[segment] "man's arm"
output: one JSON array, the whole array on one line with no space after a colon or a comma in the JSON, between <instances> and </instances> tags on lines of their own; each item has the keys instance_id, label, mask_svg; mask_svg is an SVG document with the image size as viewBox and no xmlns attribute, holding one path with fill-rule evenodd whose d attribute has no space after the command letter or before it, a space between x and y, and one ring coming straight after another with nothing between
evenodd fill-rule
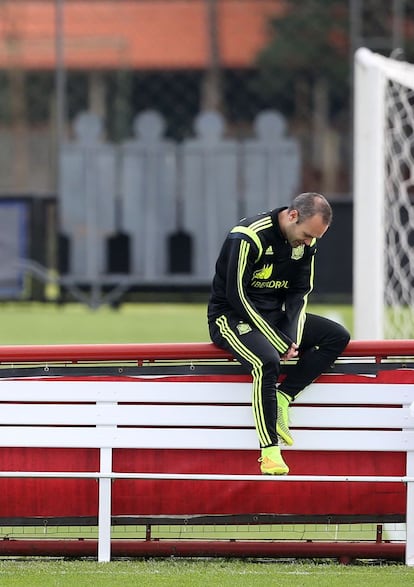
<instances>
[{"instance_id":1,"label":"man's arm","mask_svg":"<svg viewBox=\"0 0 414 587\"><path fill-rule=\"evenodd\" d=\"M298 262L297 273L295 278L290 285L289 291L285 301L285 322L283 327L296 343L299 345L301 340L306 316L306 309L309 295L313 288L314 278L314 268L316 248L316 242L310 248L306 257L303 261Z\"/></svg>"}]
</instances>

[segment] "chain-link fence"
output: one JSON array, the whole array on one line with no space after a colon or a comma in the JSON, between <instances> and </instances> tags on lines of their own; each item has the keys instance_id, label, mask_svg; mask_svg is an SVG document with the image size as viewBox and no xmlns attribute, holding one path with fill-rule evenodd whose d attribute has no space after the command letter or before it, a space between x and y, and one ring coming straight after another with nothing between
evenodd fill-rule
<instances>
[{"instance_id":1,"label":"chain-link fence","mask_svg":"<svg viewBox=\"0 0 414 587\"><path fill-rule=\"evenodd\" d=\"M197 135L195 126L198 115L204 111L218 111L224 121L223 138L241 143L255 136L255 121L261 112L270 110L281 114L286 123L286 134L299 144L300 162L295 189L321 191L333 200L352 196L352 55L358 46L364 45L386 54L401 50L407 59L413 58L414 8L405 0L191 0L0 0L0 193L3 197L30 196L59 202L60 153L62 145L75 138L73 122L83 112L93 112L102 122L101 142L117 147L134 137L134 122L139 114L149 110L159 112L165 124L165 138L180 146ZM52 224L50 240L36 260L49 266L55 264L57 257L53 243L60 228ZM49 212L46 216L49 223L54 214Z\"/></svg>"}]
</instances>

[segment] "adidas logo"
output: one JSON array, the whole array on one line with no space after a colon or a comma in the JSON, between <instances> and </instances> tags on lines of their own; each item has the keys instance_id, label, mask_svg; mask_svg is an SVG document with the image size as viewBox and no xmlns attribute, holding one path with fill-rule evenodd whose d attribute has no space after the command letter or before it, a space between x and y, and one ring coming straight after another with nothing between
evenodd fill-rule
<instances>
[{"instance_id":1,"label":"adidas logo","mask_svg":"<svg viewBox=\"0 0 414 587\"><path fill-rule=\"evenodd\" d=\"M271 245L266 249L265 254L266 255L273 255L273 249Z\"/></svg>"}]
</instances>

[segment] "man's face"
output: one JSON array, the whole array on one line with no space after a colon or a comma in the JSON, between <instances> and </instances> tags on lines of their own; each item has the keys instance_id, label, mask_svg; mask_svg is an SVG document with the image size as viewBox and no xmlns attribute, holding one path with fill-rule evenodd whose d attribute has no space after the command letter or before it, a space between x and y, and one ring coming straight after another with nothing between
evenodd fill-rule
<instances>
[{"instance_id":1,"label":"man's face","mask_svg":"<svg viewBox=\"0 0 414 587\"><path fill-rule=\"evenodd\" d=\"M325 234L329 226L324 223L321 215L317 214L302 221L301 220L297 210L291 210L288 215L288 221L285 227L286 238L291 246L294 248L303 245L310 245L314 238L319 239Z\"/></svg>"}]
</instances>

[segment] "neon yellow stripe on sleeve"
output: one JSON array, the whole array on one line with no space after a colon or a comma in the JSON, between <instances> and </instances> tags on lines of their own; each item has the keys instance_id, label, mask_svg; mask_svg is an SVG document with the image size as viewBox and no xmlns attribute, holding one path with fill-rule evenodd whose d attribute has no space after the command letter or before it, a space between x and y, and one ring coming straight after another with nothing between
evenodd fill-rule
<instances>
[{"instance_id":1,"label":"neon yellow stripe on sleeve","mask_svg":"<svg viewBox=\"0 0 414 587\"><path fill-rule=\"evenodd\" d=\"M314 281L314 269L315 257L313 256L311 260L310 270L310 286L308 292L305 294L303 307L300 313L298 323L297 340L297 344L300 344L306 319L306 311L308 299L309 295L313 289Z\"/></svg>"},{"instance_id":2,"label":"neon yellow stripe on sleeve","mask_svg":"<svg viewBox=\"0 0 414 587\"><path fill-rule=\"evenodd\" d=\"M231 233L239 233L244 234L250 238L251 238L257 247L259 252L256 260L259 259L262 254L263 250L263 248L260 240L256 232L251 229L247 227L241 226L235 226L231 231Z\"/></svg>"},{"instance_id":3,"label":"neon yellow stripe on sleeve","mask_svg":"<svg viewBox=\"0 0 414 587\"><path fill-rule=\"evenodd\" d=\"M237 288L239 297L251 320L268 339L282 355L287 349L287 345L255 310L246 298L242 279L245 271L250 244L243 240L240 245L239 261L237 273Z\"/></svg>"}]
</instances>

